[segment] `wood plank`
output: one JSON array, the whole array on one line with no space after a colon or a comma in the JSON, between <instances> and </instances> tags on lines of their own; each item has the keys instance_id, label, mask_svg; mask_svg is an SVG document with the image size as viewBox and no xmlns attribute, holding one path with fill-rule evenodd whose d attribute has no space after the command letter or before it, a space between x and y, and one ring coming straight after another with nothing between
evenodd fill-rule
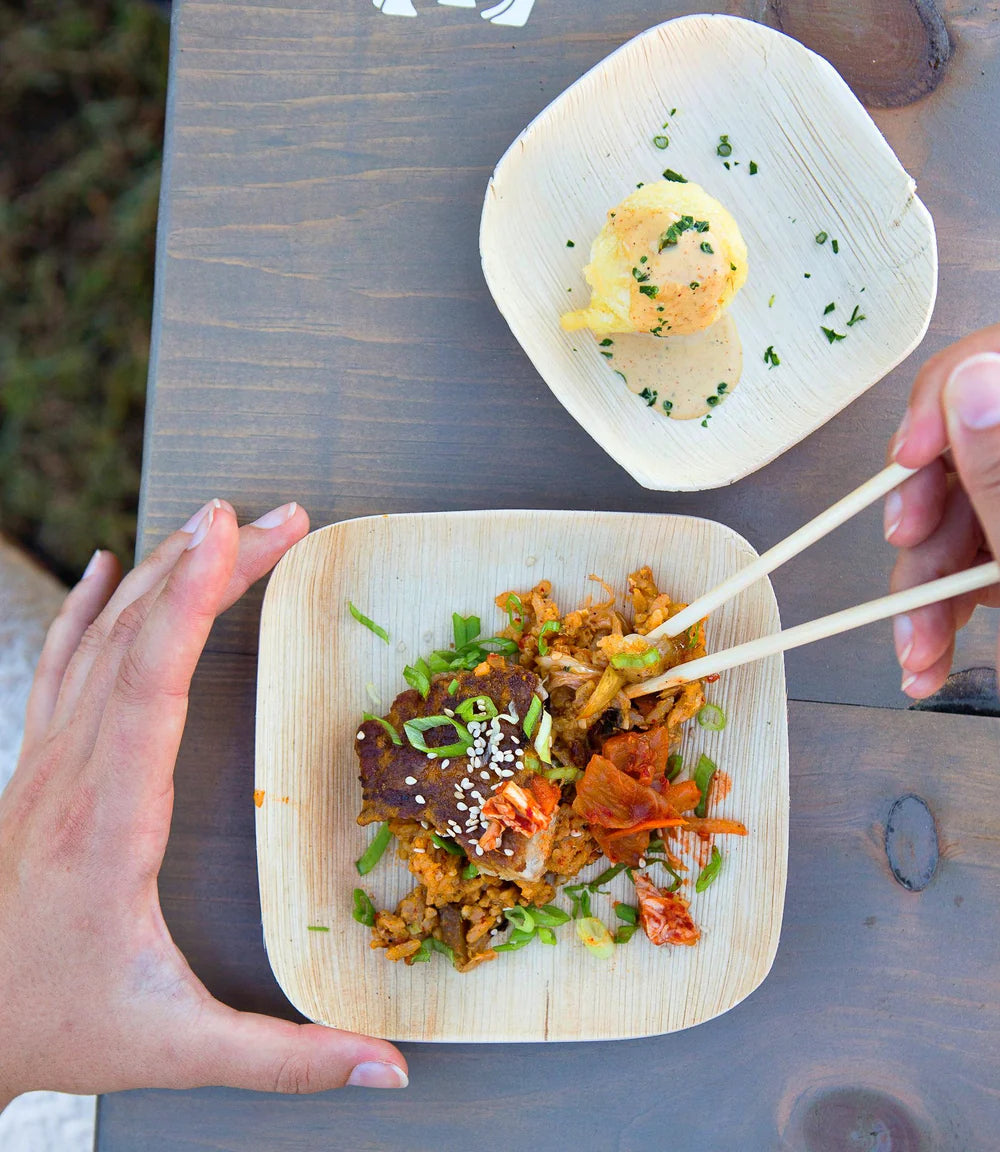
<instances>
[{"instance_id":1,"label":"wood plank","mask_svg":"<svg viewBox=\"0 0 1000 1152\"><path fill-rule=\"evenodd\" d=\"M153 383L145 472L144 544L147 548L212 493L226 496L249 517L288 498L300 498L318 524L368 512L487 507L597 508L692 513L720 519L764 550L878 469L920 352L805 442L731 489L692 495L655 494L641 489L594 445L544 388L502 321L481 279L477 243L480 204L492 166L518 132L554 95L615 46L660 18L689 9L643 0L585 10L539 3L525 29L499 29L461 10L427 6L418 20L354 10L187 2L177 7ZM964 16L955 36L966 47L934 94L915 108L880 112L876 118L913 172L939 228L941 298L925 352L987 320L998 256L975 240L996 218L995 172L978 162L979 129L1000 97L1000 69L986 67L1000 49L981 18ZM785 625L867 600L884 591L891 558L874 508L775 576ZM903 706L886 624L789 656L789 688L795 697ZM996 614L983 613L961 636L956 667L995 664ZM238 606L212 642L246 652L255 616ZM955 172L963 172L963 194L955 195Z\"/></svg>"},{"instance_id":2,"label":"wood plank","mask_svg":"<svg viewBox=\"0 0 1000 1152\"><path fill-rule=\"evenodd\" d=\"M875 1121L896 1124L896 1146L948 1152L991 1152L1000 1118L1000 968L994 944L1000 919L1000 816L995 800L1000 721L797 702L790 709L791 777L790 855L784 924L774 969L759 989L731 1012L697 1028L657 1038L608 1044L486 1045L406 1045L412 1086L400 1094L350 1091L298 1099L215 1090L181 1093L135 1092L101 1101L101 1152L224 1150L281 1152L310 1148L394 1150L404 1141L416 1152L474 1145L486 1129L502 1134L504 1147L529 1152L558 1124L558 1147L634 1149L651 1145L686 1152L713 1152L736 1134L745 1148L803 1148L802 1130L819 1117L849 1113L875 1109ZM254 685L251 661L211 655L201 671L177 787L184 802L175 822L163 892L169 926L213 991L244 1008L280 1012L281 996L266 972L253 886L252 785L244 707ZM882 843L884 821L895 798L912 791L925 799L935 817L943 856L926 890L909 893L891 876ZM901 1143L909 1125L923 1134L927 1144Z\"/></svg>"}]
</instances>

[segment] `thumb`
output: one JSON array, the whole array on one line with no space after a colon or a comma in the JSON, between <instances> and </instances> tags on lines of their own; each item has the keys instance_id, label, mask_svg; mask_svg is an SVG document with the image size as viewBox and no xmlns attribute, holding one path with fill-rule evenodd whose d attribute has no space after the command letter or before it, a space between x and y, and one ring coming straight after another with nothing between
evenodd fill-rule
<instances>
[{"instance_id":1,"label":"thumb","mask_svg":"<svg viewBox=\"0 0 1000 1152\"><path fill-rule=\"evenodd\" d=\"M213 1000L200 1020L190 1072L199 1085L219 1085L265 1092L308 1093L343 1087L400 1088L408 1085L407 1064L401 1053L388 1042L315 1024L297 1024L258 1014L237 1011Z\"/></svg>"},{"instance_id":2,"label":"thumb","mask_svg":"<svg viewBox=\"0 0 1000 1152\"><path fill-rule=\"evenodd\" d=\"M945 384L943 400L953 459L961 481L985 534L989 548L996 558L1000 558L1000 352L983 352L967 358L956 365Z\"/></svg>"}]
</instances>

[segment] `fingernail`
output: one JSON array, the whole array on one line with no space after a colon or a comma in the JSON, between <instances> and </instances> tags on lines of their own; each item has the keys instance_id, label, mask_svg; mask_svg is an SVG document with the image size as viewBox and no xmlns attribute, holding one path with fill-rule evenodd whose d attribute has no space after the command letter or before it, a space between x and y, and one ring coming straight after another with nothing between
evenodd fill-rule
<instances>
[{"instance_id":1,"label":"fingernail","mask_svg":"<svg viewBox=\"0 0 1000 1152\"><path fill-rule=\"evenodd\" d=\"M296 502L290 502L272 510L252 522L251 526L263 529L270 529L278 527L290 520L297 510L298 506Z\"/></svg>"},{"instance_id":2,"label":"fingernail","mask_svg":"<svg viewBox=\"0 0 1000 1152\"><path fill-rule=\"evenodd\" d=\"M911 686L915 683L918 678L918 674L914 673L904 673L901 683L901 691L906 693Z\"/></svg>"},{"instance_id":3,"label":"fingernail","mask_svg":"<svg viewBox=\"0 0 1000 1152\"><path fill-rule=\"evenodd\" d=\"M205 539L213 523L215 511L221 507L221 502L216 499L208 504L200 520L196 524L192 538L188 544L186 550L193 550Z\"/></svg>"},{"instance_id":4,"label":"fingernail","mask_svg":"<svg viewBox=\"0 0 1000 1152\"><path fill-rule=\"evenodd\" d=\"M904 445L911 421L911 415L910 410L908 407L893 438L892 457L894 460Z\"/></svg>"},{"instance_id":5,"label":"fingernail","mask_svg":"<svg viewBox=\"0 0 1000 1152\"><path fill-rule=\"evenodd\" d=\"M408 1085L408 1077L404 1071L394 1064L382 1062L365 1062L354 1067L347 1082L351 1086L357 1086L369 1088L390 1089L402 1088Z\"/></svg>"},{"instance_id":6,"label":"fingernail","mask_svg":"<svg viewBox=\"0 0 1000 1152\"><path fill-rule=\"evenodd\" d=\"M94 552L80 578L81 582L91 576L97 569L99 558L101 554L101 550L99 549Z\"/></svg>"},{"instance_id":7,"label":"fingernail","mask_svg":"<svg viewBox=\"0 0 1000 1152\"><path fill-rule=\"evenodd\" d=\"M892 491L886 498L884 509L884 533L886 541L890 541L900 526L903 516L903 502L901 494L897 491Z\"/></svg>"},{"instance_id":8,"label":"fingernail","mask_svg":"<svg viewBox=\"0 0 1000 1152\"><path fill-rule=\"evenodd\" d=\"M953 414L967 429L975 431L993 428L1000 425L1000 353L984 352L968 358L957 365L947 380L944 391L945 406L949 414Z\"/></svg>"},{"instance_id":9,"label":"fingernail","mask_svg":"<svg viewBox=\"0 0 1000 1152\"><path fill-rule=\"evenodd\" d=\"M219 508L222 505L218 499L213 499L205 504L184 524L180 530L189 533L193 533L198 526L205 515L211 509Z\"/></svg>"},{"instance_id":10,"label":"fingernail","mask_svg":"<svg viewBox=\"0 0 1000 1152\"><path fill-rule=\"evenodd\" d=\"M894 641L900 665L905 666L913 648L913 627L911 618L907 615L899 615L894 618L893 625Z\"/></svg>"}]
</instances>

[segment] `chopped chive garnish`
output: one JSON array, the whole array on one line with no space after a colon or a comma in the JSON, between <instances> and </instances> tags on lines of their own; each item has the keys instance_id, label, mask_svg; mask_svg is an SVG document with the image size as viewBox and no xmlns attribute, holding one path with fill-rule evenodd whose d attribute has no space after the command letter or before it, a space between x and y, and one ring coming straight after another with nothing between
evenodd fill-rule
<instances>
[{"instance_id":1,"label":"chopped chive garnish","mask_svg":"<svg viewBox=\"0 0 1000 1152\"><path fill-rule=\"evenodd\" d=\"M717 406L720 401L720 397L717 395L711 395L706 398L706 403L711 407Z\"/></svg>"},{"instance_id":2,"label":"chopped chive garnish","mask_svg":"<svg viewBox=\"0 0 1000 1152\"><path fill-rule=\"evenodd\" d=\"M605 338L599 342L599 347L609 347L613 345L614 341L610 338Z\"/></svg>"},{"instance_id":3,"label":"chopped chive garnish","mask_svg":"<svg viewBox=\"0 0 1000 1152\"><path fill-rule=\"evenodd\" d=\"M371 631L386 643L390 643L390 637L388 632L363 613L349 600L347 603L351 615L356 620Z\"/></svg>"},{"instance_id":4,"label":"chopped chive garnish","mask_svg":"<svg viewBox=\"0 0 1000 1152\"><path fill-rule=\"evenodd\" d=\"M446 851L449 855L464 856L465 854L464 849L453 840L439 836L436 832L431 832L431 839L435 846Z\"/></svg>"},{"instance_id":5,"label":"chopped chive garnish","mask_svg":"<svg viewBox=\"0 0 1000 1152\"><path fill-rule=\"evenodd\" d=\"M430 753L439 758L463 755L473 743L473 739L465 726L451 717L443 715L436 715L425 717L417 717L404 723L404 732L411 746L419 751ZM431 747L426 744L422 734L427 731L448 726L453 727L460 740L455 744Z\"/></svg>"},{"instance_id":6,"label":"chopped chive garnish","mask_svg":"<svg viewBox=\"0 0 1000 1152\"><path fill-rule=\"evenodd\" d=\"M807 272L805 273L804 274L804 278L811 278L811 273Z\"/></svg>"},{"instance_id":7,"label":"chopped chive garnish","mask_svg":"<svg viewBox=\"0 0 1000 1152\"><path fill-rule=\"evenodd\" d=\"M839 244L837 239L831 239L831 247L834 254L839 254Z\"/></svg>"},{"instance_id":8,"label":"chopped chive garnish","mask_svg":"<svg viewBox=\"0 0 1000 1152\"><path fill-rule=\"evenodd\" d=\"M618 375L627 385L627 377L621 372L615 369L615 374Z\"/></svg>"},{"instance_id":9,"label":"chopped chive garnish","mask_svg":"<svg viewBox=\"0 0 1000 1152\"><path fill-rule=\"evenodd\" d=\"M757 174L758 170L758 166L756 162L751 160L749 163L749 174L753 175Z\"/></svg>"},{"instance_id":10,"label":"chopped chive garnish","mask_svg":"<svg viewBox=\"0 0 1000 1152\"><path fill-rule=\"evenodd\" d=\"M815 240L817 244L822 244L826 242L828 235L825 231L821 231L815 235Z\"/></svg>"},{"instance_id":11,"label":"chopped chive garnish","mask_svg":"<svg viewBox=\"0 0 1000 1152\"><path fill-rule=\"evenodd\" d=\"M725 393L728 389L728 382L720 382L717 388L717 392L721 395Z\"/></svg>"},{"instance_id":12,"label":"chopped chive garnish","mask_svg":"<svg viewBox=\"0 0 1000 1152\"><path fill-rule=\"evenodd\" d=\"M703 241L700 245L700 250L705 253L710 254L714 254L714 250L711 245L708 241Z\"/></svg>"},{"instance_id":13,"label":"chopped chive garnish","mask_svg":"<svg viewBox=\"0 0 1000 1152\"><path fill-rule=\"evenodd\" d=\"M721 135L719 138L719 143L716 150L718 156L723 157L727 157L731 155L733 150L729 140L728 135Z\"/></svg>"},{"instance_id":14,"label":"chopped chive garnish","mask_svg":"<svg viewBox=\"0 0 1000 1152\"><path fill-rule=\"evenodd\" d=\"M649 280L650 274L649 270L644 270L634 266L632 270L632 275L635 280L640 283Z\"/></svg>"},{"instance_id":15,"label":"chopped chive garnish","mask_svg":"<svg viewBox=\"0 0 1000 1152\"><path fill-rule=\"evenodd\" d=\"M666 780L673 781L680 773L683 766L683 759L680 754L676 753L668 756L666 768Z\"/></svg>"},{"instance_id":16,"label":"chopped chive garnish","mask_svg":"<svg viewBox=\"0 0 1000 1152\"><path fill-rule=\"evenodd\" d=\"M855 323L860 322L866 319L865 314L860 314L859 307L856 305L849 320L847 322L847 326L853 326Z\"/></svg>"},{"instance_id":17,"label":"chopped chive garnish","mask_svg":"<svg viewBox=\"0 0 1000 1152\"><path fill-rule=\"evenodd\" d=\"M692 291L696 290L700 287L700 283L697 281L693 281L689 283L689 287Z\"/></svg>"},{"instance_id":18,"label":"chopped chive garnish","mask_svg":"<svg viewBox=\"0 0 1000 1152\"><path fill-rule=\"evenodd\" d=\"M612 359L614 355L610 352L601 350L599 353L601 356L607 359Z\"/></svg>"},{"instance_id":19,"label":"chopped chive garnish","mask_svg":"<svg viewBox=\"0 0 1000 1152\"><path fill-rule=\"evenodd\" d=\"M575 247L575 242L571 240L567 240L566 242L566 246L567 248L571 248Z\"/></svg>"},{"instance_id":20,"label":"chopped chive garnish","mask_svg":"<svg viewBox=\"0 0 1000 1152\"><path fill-rule=\"evenodd\" d=\"M617 916L621 921L633 925L638 923L638 907L620 902L615 902L614 909Z\"/></svg>"},{"instance_id":21,"label":"chopped chive garnish","mask_svg":"<svg viewBox=\"0 0 1000 1152\"><path fill-rule=\"evenodd\" d=\"M499 711L493 700L488 695L478 695L464 700L456 706L455 711L465 722L490 720L498 715Z\"/></svg>"},{"instance_id":22,"label":"chopped chive garnish","mask_svg":"<svg viewBox=\"0 0 1000 1152\"><path fill-rule=\"evenodd\" d=\"M556 633L560 631L560 623L555 620L549 620L542 624L538 634L538 653L543 656L548 655L549 647L545 637L547 633Z\"/></svg>"},{"instance_id":23,"label":"chopped chive garnish","mask_svg":"<svg viewBox=\"0 0 1000 1152\"><path fill-rule=\"evenodd\" d=\"M373 869L384 853L392 838L392 834L387 823L383 823L365 852L356 862L356 869L360 875L365 875Z\"/></svg>"},{"instance_id":24,"label":"chopped chive garnish","mask_svg":"<svg viewBox=\"0 0 1000 1152\"><path fill-rule=\"evenodd\" d=\"M677 108L676 107L671 109L669 115L672 117L676 114L677 110Z\"/></svg>"},{"instance_id":25,"label":"chopped chive garnish","mask_svg":"<svg viewBox=\"0 0 1000 1152\"><path fill-rule=\"evenodd\" d=\"M663 411L668 413L672 411L673 406L673 402L669 400L663 400L662 405Z\"/></svg>"},{"instance_id":26,"label":"chopped chive garnish","mask_svg":"<svg viewBox=\"0 0 1000 1152\"><path fill-rule=\"evenodd\" d=\"M390 722L372 713L362 712L363 720L368 721L370 720L380 724L390 737L393 745L402 745L402 741L398 732Z\"/></svg>"},{"instance_id":27,"label":"chopped chive garnish","mask_svg":"<svg viewBox=\"0 0 1000 1152\"><path fill-rule=\"evenodd\" d=\"M354 888L353 893L353 907L352 916L357 922L370 927L375 924L376 914L376 909L369 897L362 888Z\"/></svg>"},{"instance_id":28,"label":"chopped chive garnish","mask_svg":"<svg viewBox=\"0 0 1000 1152\"><path fill-rule=\"evenodd\" d=\"M836 306L834 302L830 302L825 308L823 314L826 315L834 311Z\"/></svg>"},{"instance_id":29,"label":"chopped chive garnish","mask_svg":"<svg viewBox=\"0 0 1000 1152\"><path fill-rule=\"evenodd\" d=\"M647 407L652 407L655 403L658 395L657 391L645 387L639 394L640 398L646 401Z\"/></svg>"},{"instance_id":30,"label":"chopped chive garnish","mask_svg":"<svg viewBox=\"0 0 1000 1152\"><path fill-rule=\"evenodd\" d=\"M701 795L699 802L695 809L695 816L704 817L707 809L708 795L710 784L716 770L716 764L709 758L702 753L696 766L694 774L694 781Z\"/></svg>"},{"instance_id":31,"label":"chopped chive garnish","mask_svg":"<svg viewBox=\"0 0 1000 1152\"><path fill-rule=\"evenodd\" d=\"M737 271L737 266L733 263L731 261L730 265L730 269L733 273Z\"/></svg>"},{"instance_id":32,"label":"chopped chive garnish","mask_svg":"<svg viewBox=\"0 0 1000 1152\"><path fill-rule=\"evenodd\" d=\"M722 709L715 705L706 703L698 712L696 718L698 723L701 727L711 731L719 731L726 727L726 717Z\"/></svg>"},{"instance_id":33,"label":"chopped chive garnish","mask_svg":"<svg viewBox=\"0 0 1000 1152\"><path fill-rule=\"evenodd\" d=\"M505 604L504 610L507 614L510 626L519 631L523 631L523 605L519 597L516 593L510 593Z\"/></svg>"},{"instance_id":34,"label":"chopped chive garnish","mask_svg":"<svg viewBox=\"0 0 1000 1152\"><path fill-rule=\"evenodd\" d=\"M772 308L775 300L775 295L773 293L768 300L768 307Z\"/></svg>"},{"instance_id":35,"label":"chopped chive garnish","mask_svg":"<svg viewBox=\"0 0 1000 1152\"><path fill-rule=\"evenodd\" d=\"M329 932L330 928L326 926L312 925L308 925L306 930L313 932Z\"/></svg>"},{"instance_id":36,"label":"chopped chive garnish","mask_svg":"<svg viewBox=\"0 0 1000 1152\"><path fill-rule=\"evenodd\" d=\"M639 292L651 298L655 298L658 294L658 286L643 284L639 284Z\"/></svg>"},{"instance_id":37,"label":"chopped chive garnish","mask_svg":"<svg viewBox=\"0 0 1000 1152\"><path fill-rule=\"evenodd\" d=\"M667 168L662 173L664 179L673 182L684 183L688 182L687 179L673 169Z\"/></svg>"},{"instance_id":38,"label":"chopped chive garnish","mask_svg":"<svg viewBox=\"0 0 1000 1152\"><path fill-rule=\"evenodd\" d=\"M842 340L846 338L846 334L841 334L829 328L821 327L822 332L826 335L828 341L831 345L836 341Z\"/></svg>"},{"instance_id":39,"label":"chopped chive garnish","mask_svg":"<svg viewBox=\"0 0 1000 1152\"><path fill-rule=\"evenodd\" d=\"M695 891L700 894L714 881L720 872L723 861L723 857L717 846L713 846L710 860L699 874L695 884Z\"/></svg>"},{"instance_id":40,"label":"chopped chive garnish","mask_svg":"<svg viewBox=\"0 0 1000 1152\"><path fill-rule=\"evenodd\" d=\"M595 878L588 883L587 887L591 893L598 893L602 887L623 872L629 866L625 863L618 863L604 870Z\"/></svg>"},{"instance_id":41,"label":"chopped chive garnish","mask_svg":"<svg viewBox=\"0 0 1000 1152\"><path fill-rule=\"evenodd\" d=\"M732 169L729 161L724 161L724 167L728 170Z\"/></svg>"},{"instance_id":42,"label":"chopped chive garnish","mask_svg":"<svg viewBox=\"0 0 1000 1152\"><path fill-rule=\"evenodd\" d=\"M539 718L542 710L542 702L537 695L533 695L532 700L524 719L523 726L525 737L529 739L533 736Z\"/></svg>"},{"instance_id":43,"label":"chopped chive garnish","mask_svg":"<svg viewBox=\"0 0 1000 1152\"><path fill-rule=\"evenodd\" d=\"M658 135L653 137L652 141L655 147L661 150L666 149L669 144L669 138L665 135Z\"/></svg>"},{"instance_id":44,"label":"chopped chive garnish","mask_svg":"<svg viewBox=\"0 0 1000 1152\"><path fill-rule=\"evenodd\" d=\"M773 346L768 346L763 357L764 362L768 364L770 368L780 365L780 359Z\"/></svg>"}]
</instances>

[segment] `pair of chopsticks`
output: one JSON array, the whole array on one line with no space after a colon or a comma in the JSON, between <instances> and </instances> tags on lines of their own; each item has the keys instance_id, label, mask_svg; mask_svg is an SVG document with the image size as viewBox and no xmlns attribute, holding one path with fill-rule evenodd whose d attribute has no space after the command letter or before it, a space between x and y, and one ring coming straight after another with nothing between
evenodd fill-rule
<instances>
[{"instance_id":1,"label":"pair of chopsticks","mask_svg":"<svg viewBox=\"0 0 1000 1152\"><path fill-rule=\"evenodd\" d=\"M659 676L628 686L629 697L641 696L707 676L905 612L967 593L1000 582L1000 564L993 561L727 649L675 666ZM679 635L737 594L796 555L890 491L916 471L893 463L735 574L646 635L646 639Z\"/></svg>"}]
</instances>

